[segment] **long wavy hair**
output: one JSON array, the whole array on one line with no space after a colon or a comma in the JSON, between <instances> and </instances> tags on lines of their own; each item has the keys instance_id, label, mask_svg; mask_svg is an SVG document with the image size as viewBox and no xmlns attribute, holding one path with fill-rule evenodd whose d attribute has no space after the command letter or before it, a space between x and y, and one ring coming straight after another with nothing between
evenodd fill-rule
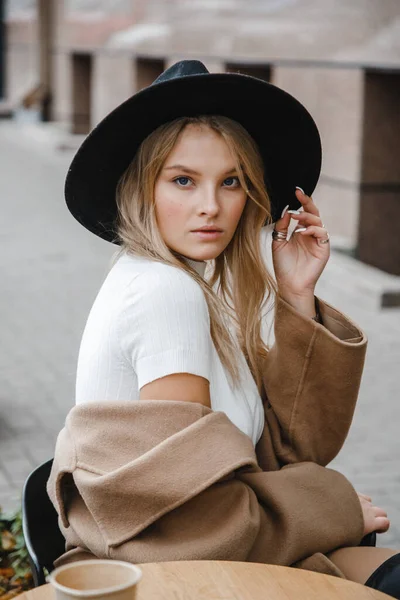
<instances>
[{"instance_id":1,"label":"long wavy hair","mask_svg":"<svg viewBox=\"0 0 400 600\"><path fill-rule=\"evenodd\" d=\"M262 388L261 364L269 349L261 338L262 310L276 294L276 285L262 258L260 244L260 235L263 225L271 221L270 201L264 184L263 163L255 142L240 124L226 117L208 115L196 117L183 117L160 126L144 140L131 163L119 181L116 198L118 210L117 233L121 243L121 251L144 257L180 268L189 274L202 288L208 307L210 318L210 334L221 361L227 370L233 385L238 385L240 381L237 353L238 343L242 350L260 393ZM227 144L235 160L240 183L247 193L247 201L233 238L224 251L211 262L211 274L207 280L199 275L180 255L168 248L159 231L156 220L154 190L157 179L167 158L185 127L190 124L207 127L220 134Z\"/></svg>"}]
</instances>

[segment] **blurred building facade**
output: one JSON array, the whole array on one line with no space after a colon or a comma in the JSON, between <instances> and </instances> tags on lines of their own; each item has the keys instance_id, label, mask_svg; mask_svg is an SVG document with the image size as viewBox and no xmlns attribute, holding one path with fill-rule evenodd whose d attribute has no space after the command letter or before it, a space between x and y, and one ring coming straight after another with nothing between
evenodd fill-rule
<instances>
[{"instance_id":1,"label":"blurred building facade","mask_svg":"<svg viewBox=\"0 0 400 600\"><path fill-rule=\"evenodd\" d=\"M400 204L400 0L213 0L36 0L9 0L4 4L6 34L4 91L9 102L18 103L24 98L46 97L46 118L68 124L72 132L85 133L120 102L151 82L169 65L183 58L201 59L212 72L237 71L264 78L293 94L309 109L319 127L323 146L323 166L316 197L326 225L338 241L355 250L361 260L400 276L400 235L396 232Z\"/></svg>"}]
</instances>

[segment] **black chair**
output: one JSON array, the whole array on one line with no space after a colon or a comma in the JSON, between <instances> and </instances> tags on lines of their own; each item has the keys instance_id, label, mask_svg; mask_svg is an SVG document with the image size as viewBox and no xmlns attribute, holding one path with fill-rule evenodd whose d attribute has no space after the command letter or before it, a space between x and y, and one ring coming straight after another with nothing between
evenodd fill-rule
<instances>
[{"instance_id":1,"label":"black chair","mask_svg":"<svg viewBox=\"0 0 400 600\"><path fill-rule=\"evenodd\" d=\"M362 546L376 546L376 532L372 532L372 533L366 535L361 541L359 545Z\"/></svg>"},{"instance_id":2,"label":"black chair","mask_svg":"<svg viewBox=\"0 0 400 600\"><path fill-rule=\"evenodd\" d=\"M28 476L23 489L22 508L22 519L23 533L29 557L35 587L45 583L44 567L50 573L54 568L54 561L65 552L65 540L58 526L58 515L47 494L46 485L52 466L53 458L38 467Z\"/></svg>"}]
</instances>

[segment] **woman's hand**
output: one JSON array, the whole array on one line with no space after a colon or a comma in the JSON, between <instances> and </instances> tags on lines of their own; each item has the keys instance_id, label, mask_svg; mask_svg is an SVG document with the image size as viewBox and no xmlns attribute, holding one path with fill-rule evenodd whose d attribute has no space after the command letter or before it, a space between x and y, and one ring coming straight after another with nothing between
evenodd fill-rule
<instances>
[{"instance_id":1,"label":"woman's hand","mask_svg":"<svg viewBox=\"0 0 400 600\"><path fill-rule=\"evenodd\" d=\"M357 492L359 498L364 520L364 536L372 532L382 533L387 531L390 526L390 522L385 511L377 506L373 506L371 497L365 495Z\"/></svg>"},{"instance_id":2,"label":"woman's hand","mask_svg":"<svg viewBox=\"0 0 400 600\"><path fill-rule=\"evenodd\" d=\"M292 213L288 212L275 223L275 231L287 233L291 218L298 220L298 227L293 233L289 241L273 240L272 245L272 254L279 295L295 308L310 317L315 316L314 295L315 286L329 258L330 252L329 243L319 243L327 238L327 232L323 227L319 212L311 197L307 196L301 190L296 189L295 193L303 208L303 212Z\"/></svg>"}]
</instances>

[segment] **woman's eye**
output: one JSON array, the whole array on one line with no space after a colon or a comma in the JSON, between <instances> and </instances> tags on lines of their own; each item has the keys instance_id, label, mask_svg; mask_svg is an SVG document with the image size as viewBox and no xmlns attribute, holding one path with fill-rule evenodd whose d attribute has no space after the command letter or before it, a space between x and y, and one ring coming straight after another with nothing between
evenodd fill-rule
<instances>
[{"instance_id":1,"label":"woman's eye","mask_svg":"<svg viewBox=\"0 0 400 600\"><path fill-rule=\"evenodd\" d=\"M240 184L238 177L230 177L224 180L224 185L227 187L238 187Z\"/></svg>"},{"instance_id":2,"label":"woman's eye","mask_svg":"<svg viewBox=\"0 0 400 600\"><path fill-rule=\"evenodd\" d=\"M223 183L225 187L234 188L240 187L240 183L238 177L230 177L225 179ZM181 176L176 178L173 181L179 185L177 186L184 187L188 187L193 183L191 179L185 176Z\"/></svg>"},{"instance_id":3,"label":"woman's eye","mask_svg":"<svg viewBox=\"0 0 400 600\"><path fill-rule=\"evenodd\" d=\"M174 180L179 186L184 187L188 187L188 183L191 183L191 180L187 177L182 176L175 179Z\"/></svg>"}]
</instances>

